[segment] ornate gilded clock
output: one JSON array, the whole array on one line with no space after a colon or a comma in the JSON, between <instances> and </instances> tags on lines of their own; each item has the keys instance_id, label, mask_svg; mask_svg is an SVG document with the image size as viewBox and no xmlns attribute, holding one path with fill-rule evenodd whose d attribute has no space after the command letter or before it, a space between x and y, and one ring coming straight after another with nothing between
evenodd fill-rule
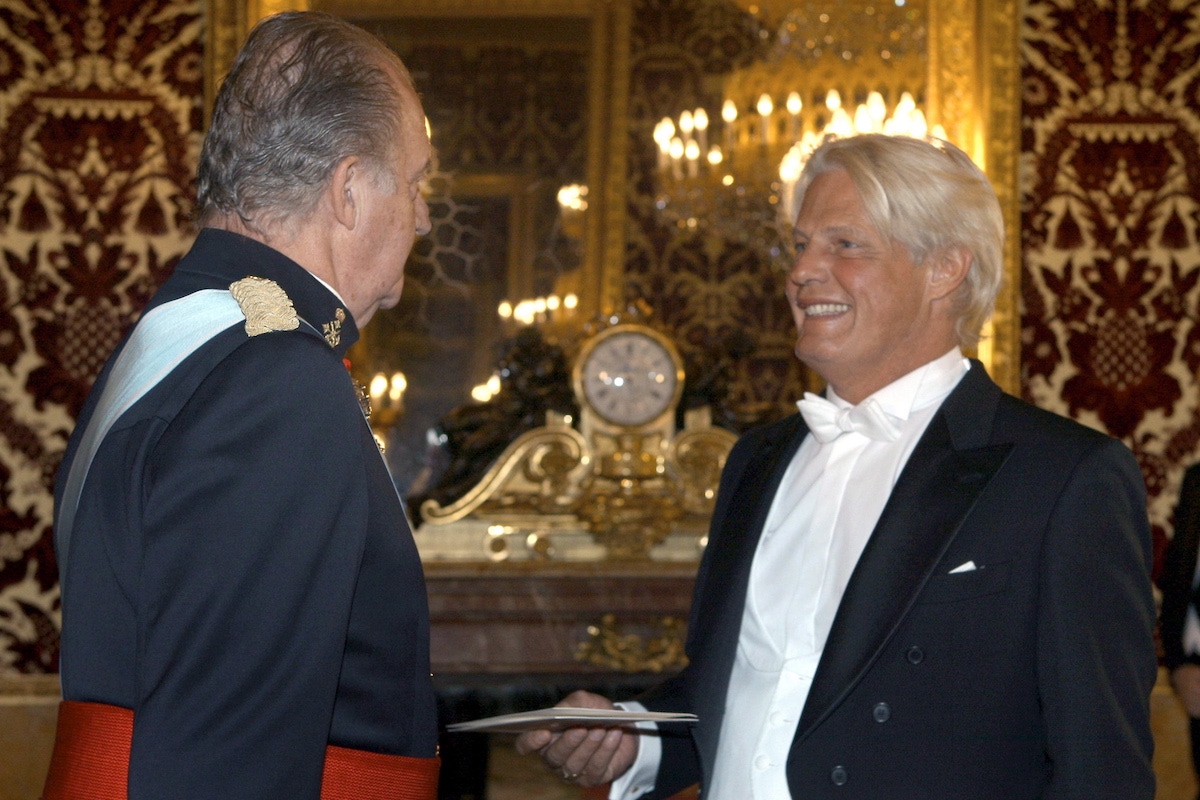
<instances>
[{"instance_id":1,"label":"ornate gilded clock","mask_svg":"<svg viewBox=\"0 0 1200 800\"><path fill-rule=\"evenodd\" d=\"M673 430L673 418L682 393L684 373L680 356L671 340L652 328L637 323L624 323L607 328L585 342L575 363L573 379L576 394L584 411L598 418L603 428L636 429L666 423Z\"/></svg>"},{"instance_id":2,"label":"ornate gilded clock","mask_svg":"<svg viewBox=\"0 0 1200 800\"><path fill-rule=\"evenodd\" d=\"M737 437L711 425L707 407L687 413L683 432L676 433L676 412L684 390L684 365L672 340L655 329L636 322L618 322L592 335L581 345L573 367L573 388L581 409L578 422L563 414L548 414L547 426L527 432L510 444L477 486L446 508L430 500L421 506L424 520L431 525L450 524L470 514L491 520L500 538L509 530L529 535L549 548L547 536L570 536L572 531L586 531L610 559L645 559L675 531L699 543L710 515L725 458ZM506 542L497 538L492 553L509 553Z\"/></svg>"}]
</instances>

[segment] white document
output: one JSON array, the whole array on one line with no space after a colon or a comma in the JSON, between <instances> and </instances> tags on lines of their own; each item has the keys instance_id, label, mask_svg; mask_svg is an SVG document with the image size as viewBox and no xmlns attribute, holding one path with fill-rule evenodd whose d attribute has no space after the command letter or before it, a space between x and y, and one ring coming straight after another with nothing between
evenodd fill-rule
<instances>
[{"instance_id":1,"label":"white document","mask_svg":"<svg viewBox=\"0 0 1200 800\"><path fill-rule=\"evenodd\" d=\"M612 727L630 725L640 722L692 724L698 721L696 715L687 713L626 711L618 709L602 709L559 707L554 707L527 712L503 715L447 725L447 730L453 732L519 732L538 729L561 730L574 727Z\"/></svg>"}]
</instances>

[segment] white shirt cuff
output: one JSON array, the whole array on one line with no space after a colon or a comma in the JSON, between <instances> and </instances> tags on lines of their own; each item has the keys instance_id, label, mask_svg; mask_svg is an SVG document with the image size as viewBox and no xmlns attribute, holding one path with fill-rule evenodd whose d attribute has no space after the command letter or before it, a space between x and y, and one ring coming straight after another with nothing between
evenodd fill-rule
<instances>
[{"instance_id":1,"label":"white shirt cuff","mask_svg":"<svg viewBox=\"0 0 1200 800\"><path fill-rule=\"evenodd\" d=\"M612 782L608 800L632 800L654 790L654 782L662 759L662 746L660 737L656 735L657 725L652 722L642 722L635 725L639 730L655 732L655 735L643 735L638 737L638 751L634 762L624 774ZM614 704L623 710L643 712L647 710L642 704L633 701Z\"/></svg>"}]
</instances>

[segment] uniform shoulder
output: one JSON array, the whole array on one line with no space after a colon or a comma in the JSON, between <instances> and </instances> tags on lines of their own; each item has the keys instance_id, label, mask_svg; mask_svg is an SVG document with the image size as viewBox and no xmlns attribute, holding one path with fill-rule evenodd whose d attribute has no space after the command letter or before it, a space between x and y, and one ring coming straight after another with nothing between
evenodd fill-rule
<instances>
[{"instance_id":1,"label":"uniform shoulder","mask_svg":"<svg viewBox=\"0 0 1200 800\"><path fill-rule=\"evenodd\" d=\"M317 388L345 387L351 385L344 362L332 351L322 338L301 328L293 331L274 331L246 337L218 366L218 370L225 371L231 370L241 372L256 383L274 383L285 382L292 395L306 387Z\"/></svg>"}]
</instances>

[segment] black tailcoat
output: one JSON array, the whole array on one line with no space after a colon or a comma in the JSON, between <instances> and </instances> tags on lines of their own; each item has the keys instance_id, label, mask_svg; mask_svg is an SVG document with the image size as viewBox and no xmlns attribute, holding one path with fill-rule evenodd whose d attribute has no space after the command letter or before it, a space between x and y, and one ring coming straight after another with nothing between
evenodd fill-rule
<instances>
[{"instance_id":1,"label":"black tailcoat","mask_svg":"<svg viewBox=\"0 0 1200 800\"><path fill-rule=\"evenodd\" d=\"M1154 793L1147 700L1157 675L1153 642L1154 609L1149 580L1151 552L1143 482L1136 462L1121 442L1006 396L976 363L939 409L899 478L843 595L790 751L786 771L792 797L802 800L1023 800L1027 799L1150 800ZM754 552L776 488L808 429L798 415L743 436L728 459L697 584L689 629L689 667L643 699L649 708L694 711L701 718L691 737L667 735L654 798L711 777ZM949 574L970 560L978 570Z\"/></svg>"},{"instance_id":2,"label":"black tailcoat","mask_svg":"<svg viewBox=\"0 0 1200 800\"><path fill-rule=\"evenodd\" d=\"M1160 586L1162 590L1161 635L1165 664L1171 671L1188 660L1183 648L1182 637L1187 611L1192 601L1192 586L1200 545L1200 464L1195 464L1185 472L1176 509L1173 537L1166 550Z\"/></svg>"}]
</instances>

